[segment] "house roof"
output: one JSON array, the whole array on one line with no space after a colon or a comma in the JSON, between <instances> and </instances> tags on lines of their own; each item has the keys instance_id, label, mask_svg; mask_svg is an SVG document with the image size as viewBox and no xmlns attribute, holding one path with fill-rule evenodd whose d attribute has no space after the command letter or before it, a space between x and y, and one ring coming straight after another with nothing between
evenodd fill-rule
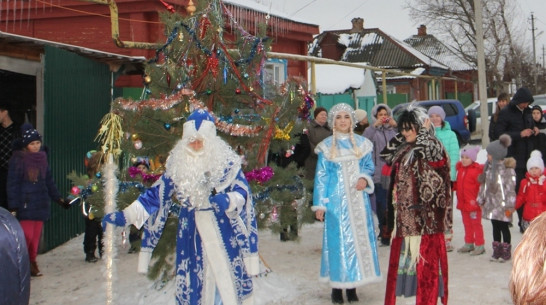
<instances>
[{"instance_id":1,"label":"house roof","mask_svg":"<svg viewBox=\"0 0 546 305\"><path fill-rule=\"evenodd\" d=\"M40 39L3 32L0 31L0 54L5 54L10 50L33 49L42 52L45 46L51 46L55 47L79 54L80 55L109 65L112 67L117 67L124 66L124 74L141 74L144 70L144 65L146 61L146 57L134 57L101 51L83 47L56 42Z\"/></svg>"},{"instance_id":2,"label":"house roof","mask_svg":"<svg viewBox=\"0 0 546 305\"><path fill-rule=\"evenodd\" d=\"M454 71L462 71L475 70L475 66L462 59L450 48L437 39L435 36L427 34L425 35L414 35L404 40L408 44L417 50L429 57L433 58L449 67Z\"/></svg>"},{"instance_id":3,"label":"house roof","mask_svg":"<svg viewBox=\"0 0 546 305\"><path fill-rule=\"evenodd\" d=\"M310 54L314 56L322 56L321 46L323 41L337 37L337 46L345 50L339 60L350 62L368 62L375 67L386 68L413 69L420 67L429 67L441 70L449 70L447 66L420 52L404 42L400 41L377 28L369 28L353 33L349 30L325 31L316 37L310 49Z\"/></svg>"}]
</instances>

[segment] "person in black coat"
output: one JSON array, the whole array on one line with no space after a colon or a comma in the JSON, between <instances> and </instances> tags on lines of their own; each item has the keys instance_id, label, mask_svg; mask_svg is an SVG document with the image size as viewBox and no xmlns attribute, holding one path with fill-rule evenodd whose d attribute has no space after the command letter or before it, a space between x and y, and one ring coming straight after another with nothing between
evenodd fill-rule
<instances>
[{"instance_id":1,"label":"person in black coat","mask_svg":"<svg viewBox=\"0 0 546 305\"><path fill-rule=\"evenodd\" d=\"M0 269L2 273L0 277L0 304L7 305L25 305L29 304L30 288L30 270L28 252L25 241L24 233L16 218L4 208L0 207Z\"/></svg>"},{"instance_id":2,"label":"person in black coat","mask_svg":"<svg viewBox=\"0 0 546 305\"><path fill-rule=\"evenodd\" d=\"M532 93L528 88L523 87L517 90L509 104L500 111L498 119L494 129L496 138L503 134L508 134L512 139L512 143L508 150L507 157L512 157L516 159L516 190L519 190L519 185L521 181L525 176L527 170L526 163L529 158L534 146L533 136L538 135L539 131L534 122L532 116L532 110L528 107L534 100ZM520 231L523 232L521 225L521 211L517 210L519 219Z\"/></svg>"},{"instance_id":3,"label":"person in black coat","mask_svg":"<svg viewBox=\"0 0 546 305\"><path fill-rule=\"evenodd\" d=\"M495 112L493 114L490 119L489 129L488 134L490 142L492 142L498 139L499 138L495 136L495 128L500 112L503 108L507 106L510 100L509 95L506 93L500 93L497 99Z\"/></svg>"},{"instance_id":4,"label":"person in black coat","mask_svg":"<svg viewBox=\"0 0 546 305\"><path fill-rule=\"evenodd\" d=\"M7 186L8 164L10 158L11 158L14 140L20 137L20 133L18 125L12 118L12 106L11 102L0 95L0 206L8 209L7 194L6 184Z\"/></svg>"}]
</instances>

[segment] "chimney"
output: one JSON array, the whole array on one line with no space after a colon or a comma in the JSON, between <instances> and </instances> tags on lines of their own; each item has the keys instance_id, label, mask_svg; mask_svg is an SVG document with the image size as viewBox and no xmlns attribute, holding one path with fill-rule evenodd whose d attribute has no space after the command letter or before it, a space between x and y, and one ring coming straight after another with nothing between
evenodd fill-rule
<instances>
[{"instance_id":1,"label":"chimney","mask_svg":"<svg viewBox=\"0 0 546 305\"><path fill-rule=\"evenodd\" d=\"M426 36L427 34L427 29L425 25L420 25L420 27L418 29L418 36Z\"/></svg>"},{"instance_id":2,"label":"chimney","mask_svg":"<svg viewBox=\"0 0 546 305\"><path fill-rule=\"evenodd\" d=\"M363 31L364 29L364 22L363 18L354 18L351 20L352 24L352 28L350 31L350 33L359 33Z\"/></svg>"}]
</instances>

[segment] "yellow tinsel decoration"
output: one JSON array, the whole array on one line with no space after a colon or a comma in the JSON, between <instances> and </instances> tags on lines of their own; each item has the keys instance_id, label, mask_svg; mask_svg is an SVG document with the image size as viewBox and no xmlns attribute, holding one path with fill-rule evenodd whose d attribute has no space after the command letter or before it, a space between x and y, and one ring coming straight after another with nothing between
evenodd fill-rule
<instances>
[{"instance_id":1,"label":"yellow tinsel decoration","mask_svg":"<svg viewBox=\"0 0 546 305\"><path fill-rule=\"evenodd\" d=\"M275 132L274 139L277 139L289 141L290 139L290 133L292 130L294 126L294 124L295 123L291 122L287 124L284 129L281 129L277 124L275 127Z\"/></svg>"},{"instance_id":2,"label":"yellow tinsel decoration","mask_svg":"<svg viewBox=\"0 0 546 305\"><path fill-rule=\"evenodd\" d=\"M119 115L112 113L107 113L102 119L100 128L95 140L101 143L101 148L102 152L106 154L111 153L114 157L115 161L122 152L121 147L121 143L123 136L122 124L122 119Z\"/></svg>"}]
</instances>

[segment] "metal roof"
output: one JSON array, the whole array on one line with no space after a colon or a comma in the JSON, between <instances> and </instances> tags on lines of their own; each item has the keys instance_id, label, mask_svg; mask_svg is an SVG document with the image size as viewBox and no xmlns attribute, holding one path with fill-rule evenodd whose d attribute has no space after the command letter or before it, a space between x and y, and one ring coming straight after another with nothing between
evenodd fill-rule
<instances>
[{"instance_id":1,"label":"metal roof","mask_svg":"<svg viewBox=\"0 0 546 305\"><path fill-rule=\"evenodd\" d=\"M127 74L142 74L146 60L146 58L141 56L129 56L106 52L88 48L51 41L30 37L13 34L0 31L0 47L3 48L9 45L10 47L21 48L34 49L42 52L45 46L51 46L73 52L85 57L110 65L112 67L117 67L124 66L124 72Z\"/></svg>"},{"instance_id":2,"label":"metal roof","mask_svg":"<svg viewBox=\"0 0 546 305\"><path fill-rule=\"evenodd\" d=\"M404 40L408 44L425 55L434 59L446 65L454 71L465 71L477 69L473 65L462 59L450 48L437 39L435 36L427 34L428 35L414 35Z\"/></svg>"},{"instance_id":3,"label":"metal roof","mask_svg":"<svg viewBox=\"0 0 546 305\"><path fill-rule=\"evenodd\" d=\"M420 67L433 67L448 70L449 67L422 53L407 44L392 37L376 28L369 28L352 34L350 30L325 31L316 37L310 49L310 54L316 56L322 53L320 45L323 40L329 35L337 36L338 45L345 49L344 53L339 60L350 62L368 62L374 66L384 68L413 69Z\"/></svg>"}]
</instances>

